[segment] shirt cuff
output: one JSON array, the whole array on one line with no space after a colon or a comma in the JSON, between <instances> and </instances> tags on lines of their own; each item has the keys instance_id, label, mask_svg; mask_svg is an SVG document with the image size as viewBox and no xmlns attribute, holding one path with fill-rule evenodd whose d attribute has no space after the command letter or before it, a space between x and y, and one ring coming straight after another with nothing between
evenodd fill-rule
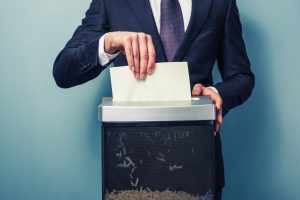
<instances>
[{"instance_id":1,"label":"shirt cuff","mask_svg":"<svg viewBox=\"0 0 300 200\"><path fill-rule=\"evenodd\" d=\"M206 88L209 88L215 92L215 93L219 94L218 90L214 87L211 86Z\"/></svg>"},{"instance_id":2,"label":"shirt cuff","mask_svg":"<svg viewBox=\"0 0 300 200\"><path fill-rule=\"evenodd\" d=\"M105 52L104 47L104 39L106 34L104 34L99 40L98 57L99 59L98 60L100 65L103 66L107 65L108 63L118 56L120 52L119 52L115 54L109 54Z\"/></svg>"}]
</instances>

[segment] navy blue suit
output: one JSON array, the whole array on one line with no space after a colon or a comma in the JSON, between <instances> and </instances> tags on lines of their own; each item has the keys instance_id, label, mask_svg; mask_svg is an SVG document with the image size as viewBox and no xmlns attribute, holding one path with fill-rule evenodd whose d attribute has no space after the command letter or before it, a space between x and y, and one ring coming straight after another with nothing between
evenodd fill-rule
<instances>
[{"instance_id":1,"label":"navy blue suit","mask_svg":"<svg viewBox=\"0 0 300 200\"><path fill-rule=\"evenodd\" d=\"M195 83L200 83L206 86L214 86L218 91L223 101L223 116L231 109L241 104L248 99L254 86L254 76L250 68L250 63L246 51L242 35L242 30L239 16L239 12L235 0L193 0L191 18L183 40L176 53L173 61L187 61L189 66L190 80L191 88ZM167 60L155 23L150 5L148 0L93 0L81 24L77 29L72 37L57 57L54 64L53 73L57 85L64 88L70 87L84 83L98 76L106 66L100 66L98 60L98 52L99 38L107 32L116 31L122 31L143 32L152 36L156 52L156 62L166 62ZM216 136L216 187L220 189L224 184L223 161L222 157L220 136ZM218 65L223 81L214 85L212 75L212 70L216 60L218 61ZM128 65L124 55L120 54L113 62L115 66Z\"/></svg>"}]
</instances>

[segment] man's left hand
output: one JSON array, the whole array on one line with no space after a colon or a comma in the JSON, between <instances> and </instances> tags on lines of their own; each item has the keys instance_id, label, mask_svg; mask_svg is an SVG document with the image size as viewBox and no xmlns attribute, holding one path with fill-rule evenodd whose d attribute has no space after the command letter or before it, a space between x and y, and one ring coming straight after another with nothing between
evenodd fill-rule
<instances>
[{"instance_id":1,"label":"man's left hand","mask_svg":"<svg viewBox=\"0 0 300 200\"><path fill-rule=\"evenodd\" d=\"M215 126L215 131L214 129L215 136L219 130L219 128L222 122L222 100L219 94L214 91L211 89L207 87L205 87L201 84L195 84L192 91L192 96L198 96L202 95L205 96L209 96L211 97L213 102L216 107L217 111L217 116Z\"/></svg>"}]
</instances>

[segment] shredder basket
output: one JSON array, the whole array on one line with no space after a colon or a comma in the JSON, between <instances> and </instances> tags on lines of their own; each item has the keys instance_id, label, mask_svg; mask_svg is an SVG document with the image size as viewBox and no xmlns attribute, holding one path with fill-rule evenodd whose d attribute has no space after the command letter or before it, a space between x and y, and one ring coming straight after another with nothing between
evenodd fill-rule
<instances>
[{"instance_id":1,"label":"shredder basket","mask_svg":"<svg viewBox=\"0 0 300 200\"><path fill-rule=\"evenodd\" d=\"M103 123L102 128L103 190L103 199L105 199L105 195L114 192L137 190L184 192L198 198L200 200L212 200L214 193L214 145L213 124L209 121L197 121L195 122L165 122L131 123Z\"/></svg>"}]
</instances>

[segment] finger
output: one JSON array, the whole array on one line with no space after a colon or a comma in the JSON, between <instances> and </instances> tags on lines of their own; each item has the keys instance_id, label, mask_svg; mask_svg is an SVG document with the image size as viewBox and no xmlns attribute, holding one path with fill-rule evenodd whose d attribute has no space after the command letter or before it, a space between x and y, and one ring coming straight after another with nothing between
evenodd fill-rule
<instances>
[{"instance_id":1,"label":"finger","mask_svg":"<svg viewBox=\"0 0 300 200\"><path fill-rule=\"evenodd\" d=\"M211 96L212 92L207 88L206 88L204 89L203 90L202 95L207 96Z\"/></svg>"},{"instance_id":2,"label":"finger","mask_svg":"<svg viewBox=\"0 0 300 200\"><path fill-rule=\"evenodd\" d=\"M123 45L124 49L126 58L128 63L128 65L130 69L134 69L134 62L133 55L132 46L131 39L128 37L124 40Z\"/></svg>"},{"instance_id":3,"label":"finger","mask_svg":"<svg viewBox=\"0 0 300 200\"><path fill-rule=\"evenodd\" d=\"M204 88L203 93L203 95L208 96L212 96L210 95L218 94L216 93L212 90L209 88Z\"/></svg>"},{"instance_id":4,"label":"finger","mask_svg":"<svg viewBox=\"0 0 300 200\"><path fill-rule=\"evenodd\" d=\"M145 79L146 75L146 73L148 62L148 54L147 39L145 34L143 33L139 33L139 42L140 56L140 60L139 77L141 79Z\"/></svg>"},{"instance_id":5,"label":"finger","mask_svg":"<svg viewBox=\"0 0 300 200\"><path fill-rule=\"evenodd\" d=\"M216 107L217 112L217 116L216 120L220 125L222 122L222 101L220 97L216 94L211 94L212 100L214 104Z\"/></svg>"},{"instance_id":6,"label":"finger","mask_svg":"<svg viewBox=\"0 0 300 200\"><path fill-rule=\"evenodd\" d=\"M219 112L218 110L217 119L215 125L215 134L219 132L220 126L222 122L222 108Z\"/></svg>"},{"instance_id":7,"label":"finger","mask_svg":"<svg viewBox=\"0 0 300 200\"><path fill-rule=\"evenodd\" d=\"M212 97L214 100L216 106L218 110L221 110L222 106L222 99L219 97L220 96L215 94L211 96L214 96Z\"/></svg>"},{"instance_id":8,"label":"finger","mask_svg":"<svg viewBox=\"0 0 300 200\"><path fill-rule=\"evenodd\" d=\"M220 124L222 124L223 119L222 114L222 107L219 111L218 109L217 116L217 122Z\"/></svg>"},{"instance_id":9,"label":"finger","mask_svg":"<svg viewBox=\"0 0 300 200\"><path fill-rule=\"evenodd\" d=\"M220 96L212 90L208 89L209 88L204 88L203 93L203 95L208 96L210 96L212 100L212 101L214 104L215 105L217 114L215 124L215 131L214 129L215 136L219 130L219 128L222 122L222 100Z\"/></svg>"},{"instance_id":10,"label":"finger","mask_svg":"<svg viewBox=\"0 0 300 200\"><path fill-rule=\"evenodd\" d=\"M139 48L138 36L137 34L133 34L132 37L132 47L133 51L134 65L135 67L139 68L139 63L140 65L139 61L140 59L139 55L140 57ZM134 68L131 69L134 71Z\"/></svg>"},{"instance_id":11,"label":"finger","mask_svg":"<svg viewBox=\"0 0 300 200\"><path fill-rule=\"evenodd\" d=\"M212 90L208 88L204 88L202 94L205 96L210 96L213 102L218 110L221 109L222 105L222 100L220 96Z\"/></svg>"},{"instance_id":12,"label":"finger","mask_svg":"<svg viewBox=\"0 0 300 200\"><path fill-rule=\"evenodd\" d=\"M195 84L192 91L192 96L199 96L202 92L204 88L202 84Z\"/></svg>"},{"instance_id":13,"label":"finger","mask_svg":"<svg viewBox=\"0 0 300 200\"><path fill-rule=\"evenodd\" d=\"M148 58L147 72L148 74L152 74L154 72L155 64L156 55L155 50L152 39L153 38L149 35L147 35L147 42L148 52L149 60Z\"/></svg>"},{"instance_id":14,"label":"finger","mask_svg":"<svg viewBox=\"0 0 300 200\"><path fill-rule=\"evenodd\" d=\"M216 136L218 132L219 132L220 124L216 123L215 122L215 126L214 135Z\"/></svg>"}]
</instances>

